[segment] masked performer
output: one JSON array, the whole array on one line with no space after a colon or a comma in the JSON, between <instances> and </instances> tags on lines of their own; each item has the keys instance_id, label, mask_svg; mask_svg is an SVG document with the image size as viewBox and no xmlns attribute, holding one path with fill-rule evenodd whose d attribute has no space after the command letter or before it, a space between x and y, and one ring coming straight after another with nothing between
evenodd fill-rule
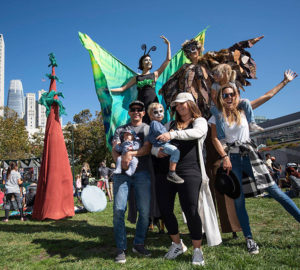
<instances>
[{"instance_id":1,"label":"masked performer","mask_svg":"<svg viewBox=\"0 0 300 270\"><path fill-rule=\"evenodd\" d=\"M144 50L144 54L139 60L139 69L142 70L142 74L133 77L129 80L127 84L119 88L111 89L111 92L123 92L131 87L136 83L138 92L137 100L142 101L145 105L145 109L146 113L149 105L154 102L159 102L155 92L155 84L158 78L167 66L171 59L171 54L170 43L164 36L160 36L164 41L167 45L167 55L166 59L163 63L160 68L152 73L150 72L152 68L152 61L149 53L156 50L156 46L152 46L146 54L146 46L144 43L141 48ZM143 118L143 122L150 123L150 119L147 113Z\"/></svg>"}]
</instances>

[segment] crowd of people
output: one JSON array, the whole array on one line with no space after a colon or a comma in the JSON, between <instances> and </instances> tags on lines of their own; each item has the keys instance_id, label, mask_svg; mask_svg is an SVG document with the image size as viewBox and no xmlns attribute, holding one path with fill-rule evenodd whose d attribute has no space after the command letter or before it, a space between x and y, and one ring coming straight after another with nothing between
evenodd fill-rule
<instances>
[{"instance_id":1,"label":"crowd of people","mask_svg":"<svg viewBox=\"0 0 300 270\"><path fill-rule=\"evenodd\" d=\"M278 187L281 167L271 155L267 155L265 163L261 158L254 143L250 139L250 131L263 130L255 123L253 111L275 95L288 83L298 76L291 70L284 72L284 79L276 86L264 95L253 101L242 99L238 88L237 73L227 64L217 65L210 74L208 68L201 59L203 48L202 44L195 40L186 41L181 47L191 63L183 65L162 88L160 92L166 98L171 89L173 94L170 102L167 102L174 120L162 125L165 114L164 107L159 103L155 91L155 82L171 60L170 43L165 37L161 37L167 45L167 56L161 67L151 74L152 62L149 53L156 49L151 47L138 61L143 74L133 77L124 87L113 89L114 94L124 91L137 83L138 99L130 102L128 112L130 119L128 123L117 128L112 139L112 155L115 162L108 169L105 162L101 162L98 171L109 200L113 202L113 224L117 253L115 259L116 263L126 263L127 242L125 220L128 199L132 190L134 195L134 204L138 214L132 252L145 256L152 256L145 243L151 217L159 217L164 223L172 242L165 256L166 259L174 259L186 251L187 247L181 239L177 219L174 213L175 198L178 193L181 208L191 237L193 249L192 265L204 265L204 258L201 246L204 233L209 247L219 245L222 241L217 218L216 205L218 209L222 233L231 233L237 238L236 232L242 231L245 238L246 246L250 254L259 254L259 247L253 238L244 198L267 192L284 207L284 209L300 223L300 210L291 198L299 196L300 190L299 186L300 174L294 167L286 171L292 184L291 190L285 193ZM7 171L5 186L5 222L8 221L10 210L16 205L20 212L20 219L24 220L20 187L22 180L16 164L12 163ZM84 163L80 173L76 177L76 192L80 200L82 190L88 185L91 172L89 164ZM27 206L33 206L34 195L32 189L28 194ZM158 206L159 214L154 215L154 200ZM255 44L261 37L250 41Z\"/></svg>"},{"instance_id":2,"label":"crowd of people","mask_svg":"<svg viewBox=\"0 0 300 270\"><path fill-rule=\"evenodd\" d=\"M114 206L113 223L117 253L115 259L116 263L125 263L127 246L125 215L130 189L134 190L136 206L139 213L133 245L133 252L146 256L151 256L150 252L145 246L145 242L151 213L151 196L155 198L158 204L161 217L164 222L172 243L164 258L173 260L188 249L180 237L177 218L174 214L175 197L178 192L181 209L185 216L194 249L192 260L193 265L205 265L201 245L204 231L208 245L212 246L220 244L222 240L218 226L214 200L220 205L220 196L226 197L226 203L231 207L218 207L219 215L223 232L236 232L242 230L245 238L247 248L250 254L259 254L259 247L252 237L249 218L245 205L245 197L255 196L266 191L285 208L287 212L300 222L300 209L276 184L277 174L281 169L275 162L271 165L274 178L270 174L267 166L258 154L257 148L250 139L249 131L258 131L263 129L254 122L253 109L260 106L280 91L284 86L298 76L291 70L284 72L284 79L275 87L259 98L253 101L241 99L233 71L229 65L216 68L212 75L213 81L206 88L211 87L212 92L205 90L201 81L205 76L205 67L200 60L203 48L200 42L193 40L184 43L182 49L191 63L184 65L169 81L178 80L178 84L168 83L161 89L160 94L179 85L180 89L173 89L174 96L169 104L175 120L161 126L164 113L163 107L157 103L157 97L152 94L152 103L147 98L147 106L143 97L148 97L148 91L153 93L156 77L149 83L145 82L138 90L138 99L130 103L128 113L130 117L129 123L117 128L112 141L113 147L112 156L122 169L113 175L114 187ZM150 55L144 55L139 61L143 76L150 76L152 67ZM217 181L224 185L224 192L215 190L214 186ZM230 182L235 184L239 191L232 193ZM226 174L217 174L217 168L223 169ZM126 90L127 85L121 89L115 89L113 92ZM124 151L124 142L131 146ZM151 173L154 172L154 180L151 184ZM229 225L230 229L224 229L226 221ZM138 78L133 78L131 84L136 83ZM140 142L133 148L133 141ZM248 181L242 181L246 173ZM226 212L227 220L223 217ZM211 101L211 92L214 97ZM155 186L154 192L150 189ZM260 38L252 41L257 42Z\"/></svg>"},{"instance_id":3,"label":"crowd of people","mask_svg":"<svg viewBox=\"0 0 300 270\"><path fill-rule=\"evenodd\" d=\"M23 181L20 172L19 172L17 163L11 162L5 174L5 178L3 178L3 184L5 184L4 192L0 191L0 206L3 206L5 211L5 218L3 219L4 223L9 221L9 214L11 210L19 211L20 218L21 222L25 220L24 214L24 208L28 212L32 212L34 204L36 191L36 185L37 184L33 183L27 187L27 190L23 185Z\"/></svg>"}]
</instances>

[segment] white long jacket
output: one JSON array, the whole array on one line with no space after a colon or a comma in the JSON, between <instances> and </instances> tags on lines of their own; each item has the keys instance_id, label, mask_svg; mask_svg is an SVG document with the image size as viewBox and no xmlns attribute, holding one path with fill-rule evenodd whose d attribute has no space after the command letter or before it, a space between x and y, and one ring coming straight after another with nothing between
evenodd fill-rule
<instances>
[{"instance_id":1,"label":"white long jacket","mask_svg":"<svg viewBox=\"0 0 300 270\"><path fill-rule=\"evenodd\" d=\"M171 131L170 132L171 139L184 140L198 140L199 157L200 169L201 167L202 182L199 194L198 207L198 212L201 218L203 228L206 234L207 242L208 246L213 246L218 245L222 242L221 235L219 230L215 207L213 201L209 186L209 179L206 173L203 156L203 145L208 129L207 121L201 117L194 120L193 124L193 128L183 130ZM152 148L152 154L157 155L159 148Z\"/></svg>"}]
</instances>

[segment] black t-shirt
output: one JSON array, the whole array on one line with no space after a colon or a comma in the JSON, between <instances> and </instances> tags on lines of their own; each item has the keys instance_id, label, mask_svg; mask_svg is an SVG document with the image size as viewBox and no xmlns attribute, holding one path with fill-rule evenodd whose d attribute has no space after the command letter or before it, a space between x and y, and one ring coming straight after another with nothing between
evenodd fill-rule
<instances>
[{"instance_id":1,"label":"black t-shirt","mask_svg":"<svg viewBox=\"0 0 300 270\"><path fill-rule=\"evenodd\" d=\"M274 168L278 170L280 169L280 164L278 162L274 161L272 161L272 166L273 170Z\"/></svg>"},{"instance_id":2,"label":"black t-shirt","mask_svg":"<svg viewBox=\"0 0 300 270\"><path fill-rule=\"evenodd\" d=\"M195 170L200 172L198 149L198 139L192 140L178 140L174 139L169 142L174 145L179 149L180 153L180 158L177 165L176 170L177 173L185 173L190 170ZM157 173L162 174L167 174L169 170L169 162L170 156L163 158L154 158L154 169ZM173 129L174 130L178 130L175 124L174 120L170 125L169 130ZM192 123L185 129L193 128Z\"/></svg>"}]
</instances>

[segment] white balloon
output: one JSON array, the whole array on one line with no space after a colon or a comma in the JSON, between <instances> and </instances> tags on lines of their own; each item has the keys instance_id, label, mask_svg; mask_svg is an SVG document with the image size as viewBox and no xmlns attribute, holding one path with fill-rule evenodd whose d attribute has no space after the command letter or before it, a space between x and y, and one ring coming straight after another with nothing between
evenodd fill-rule
<instances>
[{"instance_id":1,"label":"white balloon","mask_svg":"<svg viewBox=\"0 0 300 270\"><path fill-rule=\"evenodd\" d=\"M87 185L83 190L81 196L82 202L85 208L90 212L99 212L103 211L106 207L107 203L107 200L105 195L103 191L99 188L95 186L93 186Z\"/></svg>"}]
</instances>

